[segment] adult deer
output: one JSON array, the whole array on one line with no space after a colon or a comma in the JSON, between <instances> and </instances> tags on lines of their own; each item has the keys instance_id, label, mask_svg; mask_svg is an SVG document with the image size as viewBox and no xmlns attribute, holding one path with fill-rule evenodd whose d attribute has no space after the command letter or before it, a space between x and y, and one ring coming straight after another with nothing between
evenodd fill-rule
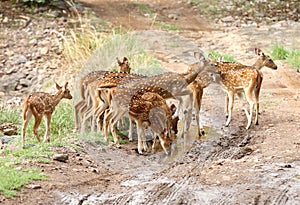
<instances>
[{"instance_id":1,"label":"adult deer","mask_svg":"<svg viewBox=\"0 0 300 205\"><path fill-rule=\"evenodd\" d=\"M79 84L80 98L81 98L79 102L75 105L74 109L75 119L75 126L74 130L76 133L79 129L79 123L80 125L79 119L83 118L87 110L89 110L92 106L92 100L90 96L91 94L88 90L88 85L93 82L99 79L103 78L111 73L112 72L106 71L94 71L89 73L85 76L81 78ZM119 66L119 72L130 73L131 70L130 65L127 58L125 56L121 62L117 57L116 59Z\"/></svg>"},{"instance_id":2,"label":"adult deer","mask_svg":"<svg viewBox=\"0 0 300 205\"><path fill-rule=\"evenodd\" d=\"M171 130L172 113L165 100L160 95L156 93L147 92L145 93L138 93L131 98L129 110L129 115L131 119L135 120L137 126L138 136L138 151L141 155L143 151L147 151L147 147L144 129L150 127L158 137L162 147L166 154L170 154L169 148L171 143L175 140L176 134L172 133ZM153 146L155 146L155 137L154 142Z\"/></svg>"},{"instance_id":3,"label":"adult deer","mask_svg":"<svg viewBox=\"0 0 300 205\"><path fill-rule=\"evenodd\" d=\"M38 92L31 94L25 98L23 106L23 110L22 115L23 119L22 136L22 143L23 149L25 146L25 135L27 126L30 119L33 115L35 119L33 130L34 134L40 143L40 137L38 133L38 128L44 114L46 118L45 123L46 131L44 137L44 142L49 142L50 140L49 135L51 118L55 108L63 98L68 99L72 99L72 94L71 96L70 91L67 87L68 83L67 81L63 87L59 86L56 82L56 87L57 91L55 94L51 94L43 92Z\"/></svg>"},{"instance_id":4,"label":"adult deer","mask_svg":"<svg viewBox=\"0 0 300 205\"><path fill-rule=\"evenodd\" d=\"M255 64L252 66L247 66L240 64L231 63L225 62L217 62L216 67L220 73L218 80L222 85L227 94L226 99L225 110L228 116L225 126L228 126L231 120L232 113L234 100L234 94L242 90L245 92L246 99L249 104L250 108L250 114L245 107L244 110L247 117L247 124L246 129L249 129L251 125L254 105L255 105L255 124L258 124L259 101L259 97L263 76L260 70L262 67L266 66L275 70L277 69L277 66L270 57L264 54L261 50L256 48L255 52L259 57Z\"/></svg>"},{"instance_id":5,"label":"adult deer","mask_svg":"<svg viewBox=\"0 0 300 205\"><path fill-rule=\"evenodd\" d=\"M191 68L188 73L184 75L172 72L168 72L160 75L150 77L132 82L130 82L116 88L115 92L112 97L111 105L111 109L106 112L104 119L104 135L107 140L108 136L108 127L110 126L114 139L114 143L118 143L118 138L115 127L115 123L125 114L129 112L129 105L131 101L131 98L137 94L141 95L146 92L156 93L165 99L172 98L179 100L179 105L175 115L178 116L178 112L183 104L183 97L186 96L187 97L186 102L188 104L184 110L183 123L183 136L185 137L189 128L191 122L192 100L193 95L191 91L188 87L189 84L195 80L198 74L206 70L210 70L211 71L215 70L213 63L209 60L205 59L204 54L195 51L194 55L198 62L191 65Z\"/></svg>"}]
</instances>

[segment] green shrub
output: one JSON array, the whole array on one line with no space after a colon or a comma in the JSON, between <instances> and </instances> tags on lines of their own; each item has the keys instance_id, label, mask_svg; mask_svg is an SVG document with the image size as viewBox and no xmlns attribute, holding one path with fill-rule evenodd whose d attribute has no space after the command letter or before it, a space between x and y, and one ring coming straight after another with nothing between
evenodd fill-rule
<instances>
[{"instance_id":1,"label":"green shrub","mask_svg":"<svg viewBox=\"0 0 300 205\"><path fill-rule=\"evenodd\" d=\"M292 66L290 67L295 68L299 69L300 67L300 50L292 50L289 54L287 60L287 62Z\"/></svg>"},{"instance_id":2,"label":"green shrub","mask_svg":"<svg viewBox=\"0 0 300 205\"><path fill-rule=\"evenodd\" d=\"M277 45L276 45L272 47L271 50L270 54L273 59L276 60L286 60L288 58L289 54L289 50L283 46Z\"/></svg>"},{"instance_id":3,"label":"green shrub","mask_svg":"<svg viewBox=\"0 0 300 205\"><path fill-rule=\"evenodd\" d=\"M219 60L217 59L221 56L223 56L223 61L226 62L238 62L234 59L235 58L227 54L222 53L215 51L211 51L207 54L210 55L211 55L213 61L214 60Z\"/></svg>"}]
</instances>

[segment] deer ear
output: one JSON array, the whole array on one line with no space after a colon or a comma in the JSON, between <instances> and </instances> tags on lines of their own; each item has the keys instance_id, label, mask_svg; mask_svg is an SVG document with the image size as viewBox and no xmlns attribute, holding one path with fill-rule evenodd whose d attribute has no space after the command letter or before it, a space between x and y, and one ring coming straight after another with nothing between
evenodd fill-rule
<instances>
[{"instance_id":1,"label":"deer ear","mask_svg":"<svg viewBox=\"0 0 300 205\"><path fill-rule=\"evenodd\" d=\"M261 49L257 48L255 48L255 51L256 55L261 56L265 56Z\"/></svg>"},{"instance_id":2,"label":"deer ear","mask_svg":"<svg viewBox=\"0 0 300 205\"><path fill-rule=\"evenodd\" d=\"M205 59L205 57L203 53L201 52L194 52L194 57L200 61L204 61Z\"/></svg>"},{"instance_id":3,"label":"deer ear","mask_svg":"<svg viewBox=\"0 0 300 205\"><path fill-rule=\"evenodd\" d=\"M122 63L117 56L116 59L119 65L119 67Z\"/></svg>"},{"instance_id":4,"label":"deer ear","mask_svg":"<svg viewBox=\"0 0 300 205\"><path fill-rule=\"evenodd\" d=\"M219 63L223 62L223 56L219 56L218 60L216 61Z\"/></svg>"},{"instance_id":5,"label":"deer ear","mask_svg":"<svg viewBox=\"0 0 300 205\"><path fill-rule=\"evenodd\" d=\"M64 86L65 89L67 89L68 83L67 81Z\"/></svg>"},{"instance_id":6,"label":"deer ear","mask_svg":"<svg viewBox=\"0 0 300 205\"><path fill-rule=\"evenodd\" d=\"M62 87L58 84L55 82L57 90L60 90Z\"/></svg>"}]
</instances>

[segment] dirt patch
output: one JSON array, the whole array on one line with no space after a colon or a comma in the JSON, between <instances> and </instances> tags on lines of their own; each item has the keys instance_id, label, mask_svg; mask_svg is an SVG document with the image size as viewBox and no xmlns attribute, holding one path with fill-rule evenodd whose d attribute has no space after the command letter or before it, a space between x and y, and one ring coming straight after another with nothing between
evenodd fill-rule
<instances>
[{"instance_id":1,"label":"dirt patch","mask_svg":"<svg viewBox=\"0 0 300 205\"><path fill-rule=\"evenodd\" d=\"M49 177L48 181L32 183L40 185L38 189L32 189L29 185L23 188L18 197L11 199L0 199L5 204L296 204L300 203L300 136L298 132L300 125L300 75L283 62L278 61L278 71L263 69L264 79L260 100L261 104L260 124L245 131L246 117L242 108L243 101L236 100L232 122L229 127L223 127L226 119L223 113L225 94L217 84L211 84L205 91L202 108L202 120L207 132L206 137L195 142L193 138L186 142L179 138L170 157L161 152L138 155L136 151L136 141L123 145L119 148L88 142L80 142L83 151L76 151L68 147L57 148L56 152L69 154L69 160L65 163L54 161L49 164L39 164L29 165L40 167ZM137 6L126 1L99 1L81 0L84 4L93 8L100 18L133 30L132 34L145 41L145 50L159 58L168 69L180 72L185 70L187 64L193 62L193 52L199 48L206 52L212 50L230 54L241 62L251 65L256 57L248 48L261 47L267 54L269 45L275 42L293 44L298 41L299 25L279 25L271 27L227 28L220 30L211 30L206 20L197 14L189 4L170 1L154 1L151 6L158 14L157 20L187 26L180 31L144 30L152 28L150 19L142 15ZM178 20L172 19L169 15L178 12ZM195 136L191 128L191 137Z\"/></svg>"}]
</instances>

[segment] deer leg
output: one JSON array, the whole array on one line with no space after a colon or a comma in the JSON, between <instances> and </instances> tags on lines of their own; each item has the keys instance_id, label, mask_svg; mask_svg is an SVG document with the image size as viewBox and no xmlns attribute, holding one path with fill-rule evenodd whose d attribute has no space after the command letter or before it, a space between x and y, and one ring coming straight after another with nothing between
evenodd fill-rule
<instances>
[{"instance_id":1,"label":"deer leg","mask_svg":"<svg viewBox=\"0 0 300 205\"><path fill-rule=\"evenodd\" d=\"M124 110L120 110L116 113L114 113L114 114L110 121L110 125L112 134L114 139L114 143L118 146L119 146L119 137L117 133L116 126L116 122L124 115L125 111Z\"/></svg>"},{"instance_id":2,"label":"deer leg","mask_svg":"<svg viewBox=\"0 0 300 205\"><path fill-rule=\"evenodd\" d=\"M203 94L203 90L198 89L196 95L195 97L194 95L194 105L196 116L196 120L198 132L198 136L200 137L204 135L205 133L203 127L201 123L200 114L202 99Z\"/></svg>"},{"instance_id":3,"label":"deer leg","mask_svg":"<svg viewBox=\"0 0 300 205\"><path fill-rule=\"evenodd\" d=\"M133 135L132 137L133 133L133 123L134 123L132 119L129 118L129 131L128 135L129 141L133 141Z\"/></svg>"},{"instance_id":4,"label":"deer leg","mask_svg":"<svg viewBox=\"0 0 300 205\"><path fill-rule=\"evenodd\" d=\"M143 126L141 121L140 123L139 119L136 123L137 125L138 141L138 152L139 154L143 154L143 146L144 134L144 130Z\"/></svg>"},{"instance_id":5,"label":"deer leg","mask_svg":"<svg viewBox=\"0 0 300 205\"><path fill-rule=\"evenodd\" d=\"M111 109L107 109L104 114L103 125L103 135L106 142L107 144L108 142L108 135L109 129L108 131L109 127L109 123L108 123L110 120L112 116L112 112Z\"/></svg>"},{"instance_id":6,"label":"deer leg","mask_svg":"<svg viewBox=\"0 0 300 205\"><path fill-rule=\"evenodd\" d=\"M187 98L186 101L188 104L184 112L183 121L182 120L183 127L183 131L182 136L185 140L186 139L188 131L189 131L190 126L192 118L192 99L193 95L194 94L190 93Z\"/></svg>"},{"instance_id":7,"label":"deer leg","mask_svg":"<svg viewBox=\"0 0 300 205\"><path fill-rule=\"evenodd\" d=\"M229 110L228 112L229 108L228 110L229 103L229 100L228 93L225 97L225 115L228 120Z\"/></svg>"},{"instance_id":8,"label":"deer leg","mask_svg":"<svg viewBox=\"0 0 300 205\"><path fill-rule=\"evenodd\" d=\"M40 138L38 134L38 128L40 124L42 119L42 115L34 115L35 119L35 122L33 128L34 135L35 135L38 141L39 142L40 142Z\"/></svg>"},{"instance_id":9,"label":"deer leg","mask_svg":"<svg viewBox=\"0 0 300 205\"><path fill-rule=\"evenodd\" d=\"M228 116L227 120L225 124L226 127L229 126L231 120L233 107L234 99L234 93L232 91L228 91L230 92L227 92L228 102L228 107L227 105L228 109Z\"/></svg>"},{"instance_id":10,"label":"deer leg","mask_svg":"<svg viewBox=\"0 0 300 205\"><path fill-rule=\"evenodd\" d=\"M28 125L30 118L31 120L32 113L30 111L26 110L25 112L27 112L23 114L24 119L23 119L22 134L22 147L25 148L25 141L26 129Z\"/></svg>"},{"instance_id":11,"label":"deer leg","mask_svg":"<svg viewBox=\"0 0 300 205\"><path fill-rule=\"evenodd\" d=\"M253 114L254 103L255 104L252 97L252 91L251 89L247 89L245 90L246 98L250 106L250 113L249 115L247 111L246 110L245 108L245 110L248 121L246 128L247 129L249 129L250 128Z\"/></svg>"},{"instance_id":12,"label":"deer leg","mask_svg":"<svg viewBox=\"0 0 300 205\"><path fill-rule=\"evenodd\" d=\"M45 133L43 142L45 143L46 142L50 142L49 133L50 132L50 128L51 118L52 114L46 114L45 117L45 125L46 131Z\"/></svg>"},{"instance_id":13,"label":"deer leg","mask_svg":"<svg viewBox=\"0 0 300 205\"><path fill-rule=\"evenodd\" d=\"M79 112L84 105L85 101L84 103L84 100L82 100L76 104L74 108L75 119L75 123L74 132L78 132L79 130Z\"/></svg>"}]
</instances>

